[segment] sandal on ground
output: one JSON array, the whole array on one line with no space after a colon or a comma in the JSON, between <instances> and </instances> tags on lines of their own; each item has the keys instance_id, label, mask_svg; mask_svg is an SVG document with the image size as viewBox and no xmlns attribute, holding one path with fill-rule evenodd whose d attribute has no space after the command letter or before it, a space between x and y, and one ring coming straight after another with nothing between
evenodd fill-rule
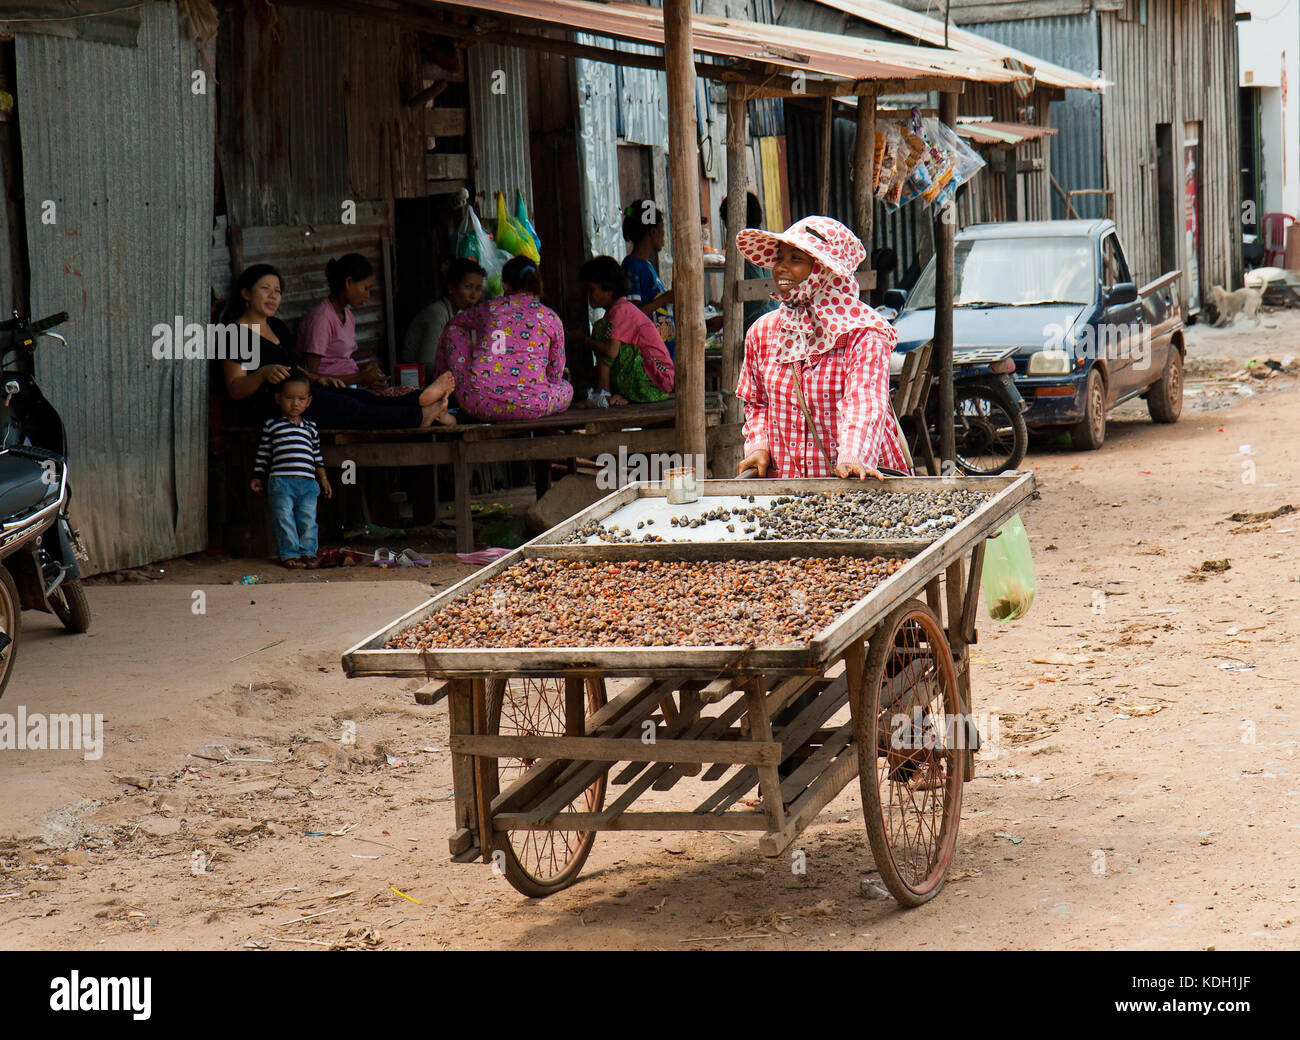
<instances>
[{"instance_id":1,"label":"sandal on ground","mask_svg":"<svg viewBox=\"0 0 1300 1040\"><path fill-rule=\"evenodd\" d=\"M428 567L432 564L430 560L422 556L412 548L405 548L399 555L400 559L408 561L406 565L410 565L420 567Z\"/></svg>"},{"instance_id":2,"label":"sandal on ground","mask_svg":"<svg viewBox=\"0 0 1300 1040\"><path fill-rule=\"evenodd\" d=\"M392 553L388 548L380 548L375 551L372 562L372 566L388 569L398 566L398 562Z\"/></svg>"},{"instance_id":3,"label":"sandal on ground","mask_svg":"<svg viewBox=\"0 0 1300 1040\"><path fill-rule=\"evenodd\" d=\"M319 569L322 565L322 561L313 555L312 557L303 557L302 561L307 569Z\"/></svg>"},{"instance_id":4,"label":"sandal on ground","mask_svg":"<svg viewBox=\"0 0 1300 1040\"><path fill-rule=\"evenodd\" d=\"M305 569L307 565L301 558L292 558L281 561L284 567L290 569Z\"/></svg>"}]
</instances>

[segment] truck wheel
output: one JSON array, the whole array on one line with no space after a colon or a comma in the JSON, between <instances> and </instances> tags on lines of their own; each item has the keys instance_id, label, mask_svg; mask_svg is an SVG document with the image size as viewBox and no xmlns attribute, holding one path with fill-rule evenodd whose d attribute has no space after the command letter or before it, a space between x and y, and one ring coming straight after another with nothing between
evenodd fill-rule
<instances>
[{"instance_id":1,"label":"truck wheel","mask_svg":"<svg viewBox=\"0 0 1300 1040\"><path fill-rule=\"evenodd\" d=\"M1085 394L1085 411L1083 419L1069 428L1072 444L1075 450L1098 450L1104 442L1106 429L1106 395L1104 381L1098 369L1094 368L1089 371Z\"/></svg>"},{"instance_id":2,"label":"truck wheel","mask_svg":"<svg viewBox=\"0 0 1300 1040\"><path fill-rule=\"evenodd\" d=\"M1176 422L1180 417L1183 401L1183 359L1181 351L1171 345L1170 352L1162 378L1150 387L1147 397L1148 409L1153 422L1166 424Z\"/></svg>"}]
</instances>

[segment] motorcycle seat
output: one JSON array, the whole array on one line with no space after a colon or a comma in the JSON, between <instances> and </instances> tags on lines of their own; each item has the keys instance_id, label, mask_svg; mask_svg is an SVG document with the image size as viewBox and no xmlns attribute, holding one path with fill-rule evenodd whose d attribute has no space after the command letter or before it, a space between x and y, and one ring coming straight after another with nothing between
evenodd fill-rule
<instances>
[{"instance_id":1,"label":"motorcycle seat","mask_svg":"<svg viewBox=\"0 0 1300 1040\"><path fill-rule=\"evenodd\" d=\"M0 455L0 519L6 520L30 511L58 495L58 480L51 481L46 478L47 469L42 460L29 455L3 451Z\"/></svg>"}]
</instances>

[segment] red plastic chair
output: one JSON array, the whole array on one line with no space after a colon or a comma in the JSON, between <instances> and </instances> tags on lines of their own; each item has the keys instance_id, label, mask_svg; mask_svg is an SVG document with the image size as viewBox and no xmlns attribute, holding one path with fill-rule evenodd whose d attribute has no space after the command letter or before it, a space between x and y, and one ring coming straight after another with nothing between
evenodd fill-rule
<instances>
[{"instance_id":1,"label":"red plastic chair","mask_svg":"<svg viewBox=\"0 0 1300 1040\"><path fill-rule=\"evenodd\" d=\"M1265 214L1263 220L1263 243L1265 251L1264 266L1282 266L1274 262L1274 256L1284 261L1287 228L1289 224L1296 223L1296 217L1284 213L1276 212Z\"/></svg>"}]
</instances>

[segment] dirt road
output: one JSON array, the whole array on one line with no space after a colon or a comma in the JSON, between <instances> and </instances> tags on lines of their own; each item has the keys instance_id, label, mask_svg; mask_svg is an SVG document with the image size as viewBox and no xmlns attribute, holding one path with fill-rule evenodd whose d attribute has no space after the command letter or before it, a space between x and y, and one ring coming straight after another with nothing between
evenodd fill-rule
<instances>
[{"instance_id":1,"label":"dirt road","mask_svg":"<svg viewBox=\"0 0 1300 1040\"><path fill-rule=\"evenodd\" d=\"M995 737L968 788L951 882L935 902L906 913L878 893L855 786L830 805L800 841L807 873L759 857L751 835L604 835L577 886L542 902L523 899L488 867L447 862L451 784L445 707L413 704L414 682L343 679L339 651L424 599L428 586L408 580L296 582L252 587L186 583L93 587L94 633L64 637L48 619L28 614L17 674L0 711L102 713L106 732L101 760L70 752L0 751L0 946L32 948L937 948L1294 948L1300 940L1297 683L1300 669L1300 513L1252 523L1228 517L1300 504L1297 380L1281 377L1251 397L1194 381L1188 403L1238 401L1228 409L1187 413L1176 427L1155 427L1129 408L1100 453L1083 455L1042 444L1030 456L1043 496L1025 512L1039 575L1038 600L1027 619L1001 626L983 617L973 659L975 708ZM1300 319L1279 315L1272 329L1201 333L1192 341L1196 373L1226 376L1251 357L1283 357L1300 341Z\"/></svg>"}]
</instances>

